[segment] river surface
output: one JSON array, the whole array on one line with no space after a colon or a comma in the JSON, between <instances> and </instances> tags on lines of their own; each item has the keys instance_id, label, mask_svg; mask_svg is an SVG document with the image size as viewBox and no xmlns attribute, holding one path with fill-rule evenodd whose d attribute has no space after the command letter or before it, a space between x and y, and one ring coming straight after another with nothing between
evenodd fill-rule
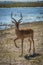
<instances>
[{"instance_id":1,"label":"river surface","mask_svg":"<svg viewBox=\"0 0 43 65\"><path fill-rule=\"evenodd\" d=\"M30 22L43 21L43 7L17 7L13 8L0 8L0 24L5 24L3 23L8 24L12 24L11 19L12 21L11 16L11 11L13 15L12 14L13 18L14 18L18 21L21 17L20 18L20 13L22 13L23 19L22 17L22 22L25 23L26 22ZM0 26L0 29L5 28L2 26Z\"/></svg>"}]
</instances>

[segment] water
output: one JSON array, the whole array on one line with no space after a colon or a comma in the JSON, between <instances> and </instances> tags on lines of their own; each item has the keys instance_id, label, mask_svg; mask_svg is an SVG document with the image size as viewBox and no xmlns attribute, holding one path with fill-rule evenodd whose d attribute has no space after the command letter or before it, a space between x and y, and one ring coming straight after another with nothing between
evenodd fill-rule
<instances>
[{"instance_id":1,"label":"water","mask_svg":"<svg viewBox=\"0 0 43 65\"><path fill-rule=\"evenodd\" d=\"M18 21L20 18L20 14L21 12L23 17L22 21L23 23L28 22L43 21L43 7L19 7L15 8L0 8L0 25L2 21L3 25L4 23L7 24L5 23L10 24L12 24L11 19L12 21L11 16L11 11L13 13L13 17ZM0 30L2 28L4 28L0 26Z\"/></svg>"}]
</instances>

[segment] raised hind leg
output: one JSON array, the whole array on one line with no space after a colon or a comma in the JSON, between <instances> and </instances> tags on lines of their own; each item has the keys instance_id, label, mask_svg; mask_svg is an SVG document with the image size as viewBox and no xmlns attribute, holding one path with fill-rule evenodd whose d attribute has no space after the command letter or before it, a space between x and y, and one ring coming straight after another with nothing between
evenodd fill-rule
<instances>
[{"instance_id":1,"label":"raised hind leg","mask_svg":"<svg viewBox=\"0 0 43 65\"><path fill-rule=\"evenodd\" d=\"M18 48L19 48L16 43L15 41L19 38L15 38L17 39L14 39L15 46Z\"/></svg>"},{"instance_id":2,"label":"raised hind leg","mask_svg":"<svg viewBox=\"0 0 43 65\"><path fill-rule=\"evenodd\" d=\"M21 48L22 46L22 51L20 56L23 56L23 40L22 38L22 43Z\"/></svg>"}]
</instances>

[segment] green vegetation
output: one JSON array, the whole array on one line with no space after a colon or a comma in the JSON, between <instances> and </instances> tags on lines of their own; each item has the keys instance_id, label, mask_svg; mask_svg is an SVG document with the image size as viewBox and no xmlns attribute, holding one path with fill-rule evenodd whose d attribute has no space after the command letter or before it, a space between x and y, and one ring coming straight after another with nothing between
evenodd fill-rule
<instances>
[{"instance_id":1,"label":"green vegetation","mask_svg":"<svg viewBox=\"0 0 43 65\"><path fill-rule=\"evenodd\" d=\"M0 7L8 7L6 8L11 7L43 7L43 2L15 2L11 4L0 4Z\"/></svg>"}]
</instances>

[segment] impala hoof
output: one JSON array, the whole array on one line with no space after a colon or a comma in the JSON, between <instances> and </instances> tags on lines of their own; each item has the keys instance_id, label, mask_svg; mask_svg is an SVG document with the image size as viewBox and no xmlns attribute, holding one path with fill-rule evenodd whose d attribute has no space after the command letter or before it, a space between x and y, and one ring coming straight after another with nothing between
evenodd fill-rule
<instances>
[{"instance_id":1,"label":"impala hoof","mask_svg":"<svg viewBox=\"0 0 43 65\"><path fill-rule=\"evenodd\" d=\"M16 48L20 48L16 45L15 46Z\"/></svg>"},{"instance_id":2,"label":"impala hoof","mask_svg":"<svg viewBox=\"0 0 43 65\"><path fill-rule=\"evenodd\" d=\"M19 48L17 45L16 48Z\"/></svg>"},{"instance_id":3,"label":"impala hoof","mask_svg":"<svg viewBox=\"0 0 43 65\"><path fill-rule=\"evenodd\" d=\"M22 57L24 55L22 54L18 57Z\"/></svg>"}]
</instances>

